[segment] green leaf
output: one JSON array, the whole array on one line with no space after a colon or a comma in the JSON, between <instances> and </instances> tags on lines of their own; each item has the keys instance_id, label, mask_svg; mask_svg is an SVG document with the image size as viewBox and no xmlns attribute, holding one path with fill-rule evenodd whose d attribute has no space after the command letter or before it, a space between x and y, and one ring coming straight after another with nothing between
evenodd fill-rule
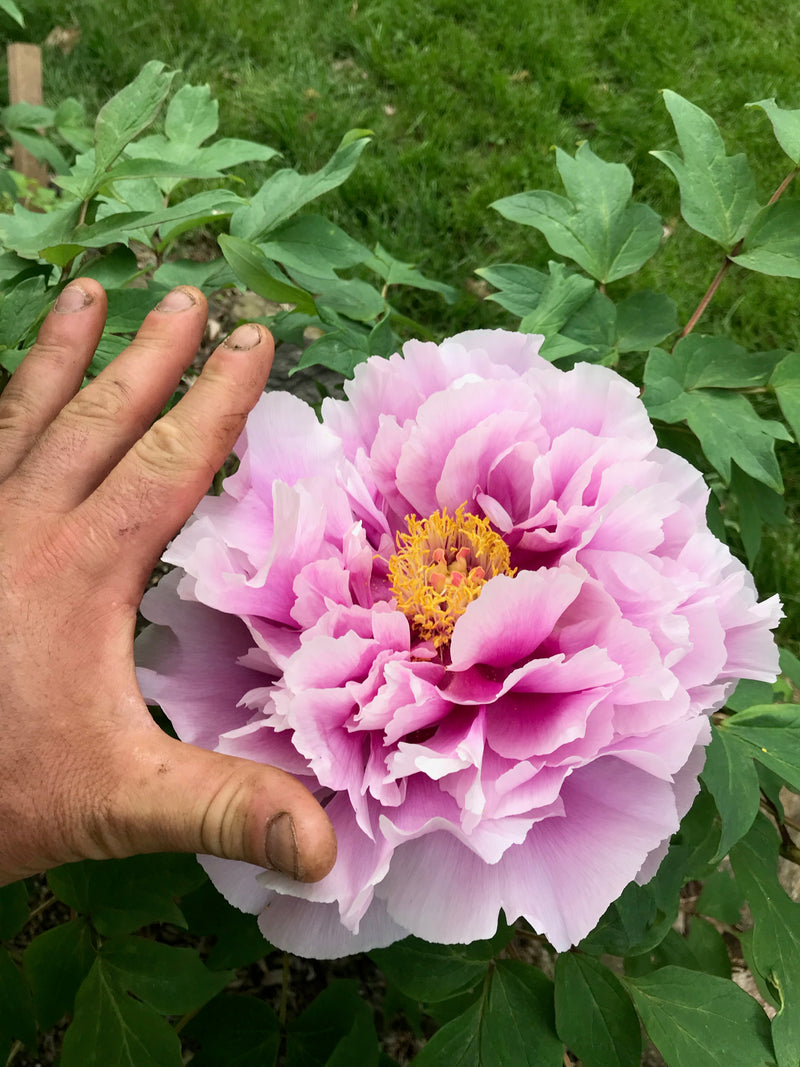
<instances>
[{"instance_id":1,"label":"green leaf","mask_svg":"<svg viewBox=\"0 0 800 1067\"><path fill-rule=\"evenodd\" d=\"M0 1050L8 1054L8 1049L14 1039L20 1040L33 1049L36 1045L36 1026L29 992L22 975L5 950L0 947L0 989L3 993L0 997Z\"/></svg>"},{"instance_id":2,"label":"green leaf","mask_svg":"<svg viewBox=\"0 0 800 1067\"><path fill-rule=\"evenodd\" d=\"M713 862L719 862L726 856L732 846L748 832L758 812L760 801L760 791L757 773L751 756L723 730L714 725L711 744L706 748L706 761L701 777L713 797L722 821L722 832Z\"/></svg>"},{"instance_id":3,"label":"green leaf","mask_svg":"<svg viewBox=\"0 0 800 1067\"><path fill-rule=\"evenodd\" d=\"M316 309L313 299L310 294L298 288L281 278L277 267L267 259L257 246L236 236L222 234L219 238L219 244L224 256L237 278L249 288L266 299L282 303L293 303L299 311L312 315Z\"/></svg>"},{"instance_id":4,"label":"green leaf","mask_svg":"<svg viewBox=\"0 0 800 1067\"><path fill-rule=\"evenodd\" d=\"M184 284L194 285L199 288L207 295L227 286L235 285L235 277L228 263L222 257L206 262L184 259L165 262L155 271L152 277L154 282L168 289Z\"/></svg>"},{"instance_id":5,"label":"green leaf","mask_svg":"<svg viewBox=\"0 0 800 1067\"><path fill-rule=\"evenodd\" d=\"M371 1009L359 995L356 980L334 980L327 987L298 1018L289 1024L287 1038L286 1067L351 1067L355 1064L365 1067L377 1067L379 1055L378 1042Z\"/></svg>"},{"instance_id":6,"label":"green leaf","mask_svg":"<svg viewBox=\"0 0 800 1067\"><path fill-rule=\"evenodd\" d=\"M597 280L607 283L634 273L657 251L662 235L661 223L655 212L645 205L631 203L632 177L626 165L606 162L592 152L587 142L579 147L574 159L560 149L556 150L557 165L567 193L567 198L541 190L523 193L494 202L491 206L506 218L540 230L554 251L573 260Z\"/></svg>"},{"instance_id":7,"label":"green leaf","mask_svg":"<svg viewBox=\"0 0 800 1067\"><path fill-rule=\"evenodd\" d=\"M769 384L774 390L783 415L795 434L796 439L800 442L800 354L791 353L778 364L773 373Z\"/></svg>"},{"instance_id":8,"label":"green leaf","mask_svg":"<svg viewBox=\"0 0 800 1067\"><path fill-rule=\"evenodd\" d=\"M197 1009L221 991L233 977L233 971L210 971L201 961L196 951L189 948L177 948L139 937L123 937L108 941L102 946L101 957L106 967L114 973L120 985L164 1015L182 1015Z\"/></svg>"},{"instance_id":9,"label":"green leaf","mask_svg":"<svg viewBox=\"0 0 800 1067\"><path fill-rule=\"evenodd\" d=\"M0 346L9 349L13 349L26 343L32 343L34 330L50 305L54 294L46 289L42 276L33 276L25 279L13 289L0 294ZM10 353L0 353L0 361L7 367L5 357Z\"/></svg>"},{"instance_id":10,"label":"green leaf","mask_svg":"<svg viewBox=\"0 0 800 1067\"><path fill-rule=\"evenodd\" d=\"M717 919L728 924L733 925L741 921L741 910L745 902L743 894L736 881L727 870L720 870L710 875L705 881L696 905L696 910L699 914Z\"/></svg>"},{"instance_id":11,"label":"green leaf","mask_svg":"<svg viewBox=\"0 0 800 1067\"><path fill-rule=\"evenodd\" d=\"M325 367L347 378L352 378L355 367L369 358L371 354L368 350L368 335L358 336L351 330L337 330L329 332L306 347L299 361L289 374L292 375L298 371L317 366Z\"/></svg>"},{"instance_id":12,"label":"green leaf","mask_svg":"<svg viewBox=\"0 0 800 1067\"><path fill-rule=\"evenodd\" d=\"M365 265L384 279L386 286L403 285L419 289L436 292L443 296L448 304L454 302L458 295L458 291L453 287L429 278L420 272L413 264L404 262L396 259L385 249L380 244L376 244L374 252L365 259Z\"/></svg>"},{"instance_id":13,"label":"green leaf","mask_svg":"<svg viewBox=\"0 0 800 1067\"><path fill-rule=\"evenodd\" d=\"M468 952L469 945L440 945L426 942L414 937L409 937L386 948L371 951L369 955L386 977L404 994L414 1000L433 1002L445 999L465 990L473 988L485 978L490 955L483 959L477 954Z\"/></svg>"},{"instance_id":14,"label":"green leaf","mask_svg":"<svg viewBox=\"0 0 800 1067\"><path fill-rule=\"evenodd\" d=\"M90 915L98 931L106 936L130 932L150 923L162 921L185 927L183 915L173 900L203 882L206 876L194 857L175 854L154 854L119 860L87 860L66 865L48 872L47 880L54 895L81 913Z\"/></svg>"},{"instance_id":15,"label":"green leaf","mask_svg":"<svg viewBox=\"0 0 800 1067\"><path fill-rule=\"evenodd\" d=\"M39 104L35 104L23 101L0 109L0 125L10 132L20 127L33 130L50 127L54 124L55 116L53 109Z\"/></svg>"},{"instance_id":16,"label":"green leaf","mask_svg":"<svg viewBox=\"0 0 800 1067\"><path fill-rule=\"evenodd\" d=\"M755 218L744 239L741 252L732 257L732 261L740 266L771 276L800 278L800 202L793 200L780 200L762 208Z\"/></svg>"},{"instance_id":17,"label":"green leaf","mask_svg":"<svg viewBox=\"0 0 800 1067\"><path fill-rule=\"evenodd\" d=\"M783 149L796 166L800 165L800 110L790 110L779 108L774 98L770 98L745 104L747 108L759 107L766 113L772 124L776 138Z\"/></svg>"},{"instance_id":18,"label":"green leaf","mask_svg":"<svg viewBox=\"0 0 800 1067\"><path fill-rule=\"evenodd\" d=\"M135 79L107 102L99 111L95 125L95 174L99 176L108 169L129 142L154 121L169 91L175 72L166 71L164 63L150 60L142 69Z\"/></svg>"},{"instance_id":19,"label":"green leaf","mask_svg":"<svg viewBox=\"0 0 800 1067\"><path fill-rule=\"evenodd\" d=\"M9 129L8 132L11 138L32 154L36 159L46 162L56 174L65 173L69 168L69 164L62 152L47 138L36 133L21 130Z\"/></svg>"},{"instance_id":20,"label":"green leaf","mask_svg":"<svg viewBox=\"0 0 800 1067\"><path fill-rule=\"evenodd\" d=\"M270 952L271 946L264 938L259 929L256 916L241 911L231 906L208 880L204 885L181 899L181 908L191 933L215 938L216 942L208 955L207 964L212 970L243 967L263 958Z\"/></svg>"},{"instance_id":21,"label":"green leaf","mask_svg":"<svg viewBox=\"0 0 800 1067\"><path fill-rule=\"evenodd\" d=\"M736 503L738 524L740 533L751 568L759 554L763 525L777 527L786 524L786 500L783 496L741 471L734 462L732 469L730 488L731 496ZM766 699L750 701L752 703L763 703L771 700L771 686Z\"/></svg>"},{"instance_id":22,"label":"green leaf","mask_svg":"<svg viewBox=\"0 0 800 1067\"><path fill-rule=\"evenodd\" d=\"M529 267L512 264L497 264L499 265L479 269L474 272L496 288L498 292L489 295L487 299L498 304L519 318L523 318L535 309L540 300L542 292L548 281L548 275Z\"/></svg>"},{"instance_id":23,"label":"green leaf","mask_svg":"<svg viewBox=\"0 0 800 1067\"><path fill-rule=\"evenodd\" d=\"M679 967L667 966L645 977L624 980L650 1037L669 1067L688 1067L695 1064L705 1067L760 1067L774 1063L768 1019L758 1004L732 981Z\"/></svg>"},{"instance_id":24,"label":"green leaf","mask_svg":"<svg viewBox=\"0 0 800 1067\"><path fill-rule=\"evenodd\" d=\"M743 744L747 753L761 762L770 770L781 776L793 789L800 790L800 704L776 704L753 707L742 711L724 721L719 728Z\"/></svg>"},{"instance_id":25,"label":"green leaf","mask_svg":"<svg viewBox=\"0 0 800 1067\"><path fill-rule=\"evenodd\" d=\"M500 960L494 968L481 998L463 1013L442 1027L414 1060L413 1067L431 1067L445 1063L450 1067L527 1067L562 1067L564 1046L555 1031L552 983L536 968L518 961Z\"/></svg>"},{"instance_id":26,"label":"green leaf","mask_svg":"<svg viewBox=\"0 0 800 1067\"><path fill-rule=\"evenodd\" d=\"M0 9L8 15L22 27L24 27L25 23L23 15L16 3L12 0L0 0Z\"/></svg>"},{"instance_id":27,"label":"green leaf","mask_svg":"<svg viewBox=\"0 0 800 1067\"><path fill-rule=\"evenodd\" d=\"M77 994L74 1018L64 1037L61 1067L182 1067L182 1059L179 1039L174 1031L163 1018L146 1005L132 998L117 982L114 973L98 958Z\"/></svg>"},{"instance_id":28,"label":"green leaf","mask_svg":"<svg viewBox=\"0 0 800 1067\"><path fill-rule=\"evenodd\" d=\"M679 182L682 215L689 226L730 250L745 233L759 208L755 193L755 182L745 155L726 156L723 139L714 120L698 107L670 90L663 90L663 98L672 118L683 153L683 160L672 152L656 151L650 152L671 170Z\"/></svg>"},{"instance_id":29,"label":"green leaf","mask_svg":"<svg viewBox=\"0 0 800 1067\"><path fill-rule=\"evenodd\" d=\"M24 881L18 881L6 886L0 887L0 941L10 940L23 929L28 919L29 912L28 901L28 891Z\"/></svg>"},{"instance_id":30,"label":"green leaf","mask_svg":"<svg viewBox=\"0 0 800 1067\"><path fill-rule=\"evenodd\" d=\"M693 346L684 346L682 341L671 354L657 347L650 352L645 369L645 391L643 399L651 417L669 422L686 421L699 440L708 459L728 484L731 477L731 464L734 460L745 472L778 492L782 492L783 486L781 474L774 450L775 439L790 440L790 435L781 423L760 418L744 396L723 390L693 387Z\"/></svg>"},{"instance_id":31,"label":"green leaf","mask_svg":"<svg viewBox=\"0 0 800 1067\"><path fill-rule=\"evenodd\" d=\"M549 277L542 289L539 300L534 309L522 319L518 330L527 333L542 333L547 338L558 333L563 325L581 308L595 291L594 283L581 275L572 272L563 264L551 261L548 265L549 269Z\"/></svg>"},{"instance_id":32,"label":"green leaf","mask_svg":"<svg viewBox=\"0 0 800 1067\"><path fill-rule=\"evenodd\" d=\"M166 137L171 141L196 147L215 133L219 125L217 100L211 98L211 88L207 85L183 85L175 94L169 104L165 115L164 126Z\"/></svg>"},{"instance_id":33,"label":"green leaf","mask_svg":"<svg viewBox=\"0 0 800 1067\"><path fill-rule=\"evenodd\" d=\"M687 940L688 945L697 961L697 969L724 978L731 978L731 962L725 942L720 932L710 923L695 915L691 920Z\"/></svg>"},{"instance_id":34,"label":"green leaf","mask_svg":"<svg viewBox=\"0 0 800 1067\"><path fill-rule=\"evenodd\" d=\"M319 215L304 215L281 226L271 235L271 239L260 246L264 254L290 268L296 268L319 277L336 278L335 270L350 267L362 262L370 256L369 250L363 245L349 237L341 228Z\"/></svg>"},{"instance_id":35,"label":"green leaf","mask_svg":"<svg viewBox=\"0 0 800 1067\"><path fill-rule=\"evenodd\" d=\"M42 1030L49 1030L67 1013L72 1012L74 1000L78 989L90 970L95 958L91 927L86 919L80 918L45 931L28 944L23 955L23 971L31 990L37 1019Z\"/></svg>"},{"instance_id":36,"label":"green leaf","mask_svg":"<svg viewBox=\"0 0 800 1067\"><path fill-rule=\"evenodd\" d=\"M102 284L107 290L114 289L120 289L138 273L139 268L135 253L126 247L116 247L106 254L98 257L85 264L81 263L80 272L81 276L94 278Z\"/></svg>"},{"instance_id":37,"label":"green leaf","mask_svg":"<svg viewBox=\"0 0 800 1067\"><path fill-rule=\"evenodd\" d=\"M741 711L756 705L771 703L773 694L773 688L772 684L751 679L742 679L737 684L733 693L726 702L726 707L735 712Z\"/></svg>"},{"instance_id":38,"label":"green leaf","mask_svg":"<svg viewBox=\"0 0 800 1067\"><path fill-rule=\"evenodd\" d=\"M752 951L757 970L777 996L779 1010L772 1023L772 1031L779 1067L795 1067L800 1061L800 905L789 898L778 881L777 872L779 842L776 832L765 816L760 815L750 833L730 854L737 881L746 897L753 916Z\"/></svg>"},{"instance_id":39,"label":"green leaf","mask_svg":"<svg viewBox=\"0 0 800 1067\"><path fill-rule=\"evenodd\" d=\"M200 162L180 165L164 159L155 159L144 157L137 157L130 159L125 159L108 169L103 175L101 184L104 186L113 181L154 177L158 178L165 177L205 179L215 179L223 177L222 172L215 168L205 165Z\"/></svg>"},{"instance_id":40,"label":"green leaf","mask_svg":"<svg viewBox=\"0 0 800 1067\"><path fill-rule=\"evenodd\" d=\"M555 1001L556 1025L559 1036L587 1067L640 1067L642 1049L639 1021L628 993L614 974L597 960L579 953L562 953L556 958L555 979Z\"/></svg>"},{"instance_id":41,"label":"green leaf","mask_svg":"<svg viewBox=\"0 0 800 1067\"><path fill-rule=\"evenodd\" d=\"M250 996L236 995L222 995L211 1001L190 1021L185 1030L186 1035L200 1042L200 1049L192 1058L193 1067L274 1067L277 1059L281 1038L278 1016L269 1005Z\"/></svg>"},{"instance_id":42,"label":"green leaf","mask_svg":"<svg viewBox=\"0 0 800 1067\"><path fill-rule=\"evenodd\" d=\"M291 169L282 169L270 177L252 199L250 205L235 212L231 220L230 232L234 237L257 241L295 214L301 207L341 184L352 172L362 152L371 138L365 135L365 131L349 131L358 135L353 139L346 134L339 147L322 169L310 175L302 175Z\"/></svg>"},{"instance_id":43,"label":"green leaf","mask_svg":"<svg viewBox=\"0 0 800 1067\"><path fill-rule=\"evenodd\" d=\"M51 212L43 213L31 211L15 203L13 215L0 214L0 240L6 249L11 249L30 259L38 258L39 249L70 242L73 238L80 211L80 204L76 202L69 202Z\"/></svg>"},{"instance_id":44,"label":"green leaf","mask_svg":"<svg viewBox=\"0 0 800 1067\"><path fill-rule=\"evenodd\" d=\"M616 305L616 336L615 345L619 352L646 351L658 344L678 328L677 308L674 302L666 295L648 290L642 290L632 294Z\"/></svg>"}]
</instances>

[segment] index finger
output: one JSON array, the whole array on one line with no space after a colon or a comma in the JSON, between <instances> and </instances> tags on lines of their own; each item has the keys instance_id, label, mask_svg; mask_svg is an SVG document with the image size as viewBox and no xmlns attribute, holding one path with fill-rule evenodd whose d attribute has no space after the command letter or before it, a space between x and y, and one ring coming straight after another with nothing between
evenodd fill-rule
<instances>
[{"instance_id":1,"label":"index finger","mask_svg":"<svg viewBox=\"0 0 800 1067\"><path fill-rule=\"evenodd\" d=\"M72 514L74 520L85 527L88 537L82 542L93 544L100 557L96 563L106 569L112 557L128 576L133 568L137 581L144 582L166 543L177 533L208 489L215 474L230 453L266 383L274 352L273 338L264 327L251 324L239 327L210 357L197 381L173 409L158 420L133 446L102 483Z\"/></svg>"}]
</instances>

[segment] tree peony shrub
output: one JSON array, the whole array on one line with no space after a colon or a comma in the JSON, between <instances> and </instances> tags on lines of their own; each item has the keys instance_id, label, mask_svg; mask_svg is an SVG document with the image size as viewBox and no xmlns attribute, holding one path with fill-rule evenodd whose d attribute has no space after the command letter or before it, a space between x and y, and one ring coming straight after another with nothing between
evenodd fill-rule
<instances>
[{"instance_id":1,"label":"tree peony shrub","mask_svg":"<svg viewBox=\"0 0 800 1067\"><path fill-rule=\"evenodd\" d=\"M143 612L153 623L140 641L140 682L145 698L162 706L185 741L276 765L300 777L325 804L340 842L337 864L322 882L307 885L248 865L205 858L204 864L223 895L242 909L260 913L261 928L272 944L319 959L388 944L411 933L434 942L465 942L492 936L501 907L510 922L522 915L560 951L583 938L630 880L648 881L697 791L710 720L740 678L774 680L779 665L771 631L781 615L777 597L759 605L749 573L706 528L704 479L686 461L659 448L636 388L608 368L584 364L563 372L536 355L541 337L484 330L433 343L408 342L402 355L366 361L346 388L348 401L325 400L320 423L311 408L289 394L266 394L253 412L237 450L242 463L219 498L206 498L163 557L177 568L144 598Z\"/></svg>"}]
</instances>

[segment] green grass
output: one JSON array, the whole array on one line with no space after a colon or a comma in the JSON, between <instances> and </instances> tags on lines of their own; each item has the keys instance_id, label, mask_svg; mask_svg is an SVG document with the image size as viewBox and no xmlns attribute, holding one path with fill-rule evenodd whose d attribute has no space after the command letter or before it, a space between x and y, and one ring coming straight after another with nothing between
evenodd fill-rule
<instances>
[{"instance_id":1,"label":"green grass","mask_svg":"<svg viewBox=\"0 0 800 1067\"><path fill-rule=\"evenodd\" d=\"M659 211L674 233L637 282L672 294L685 322L720 264L720 252L680 222L677 186L665 168L648 154L651 148L675 148L674 131L658 90L669 86L716 117L731 152L746 150L764 201L790 169L761 110L744 110L745 102L775 96L783 107L800 107L800 9L790 0L764 5L756 0L664 0L654 8L650 0L503 0L465 7L463 0L235 0L71 0L28 0L26 31L12 31L14 38L42 41L54 26L79 26L83 36L69 57L54 48L44 49L45 96L51 104L70 94L83 99L90 113L155 57L183 70L187 82L209 82L220 103L222 134L260 140L280 150L289 164L308 170L321 166L349 127L369 127L376 138L349 182L325 199L322 208L349 232L368 243L379 241L395 255L458 287L463 296L452 308L430 293L412 296L406 310L440 336L471 326L513 324L497 305L475 300L467 288L476 267L506 261L545 265L549 256L543 237L504 220L488 207L493 200L530 188L560 189L552 145L571 151L586 138L600 156L630 165L639 195ZM800 347L799 282L758 276L733 268L702 323L756 349ZM795 578L800 551L793 533L783 531L770 539L758 572L764 591ZM784 456L788 493L797 500L800 465L795 448ZM624 280L610 287L610 296L624 295L631 282ZM800 593L792 598L793 626L800 618ZM253 183L267 172L243 172Z\"/></svg>"}]
</instances>

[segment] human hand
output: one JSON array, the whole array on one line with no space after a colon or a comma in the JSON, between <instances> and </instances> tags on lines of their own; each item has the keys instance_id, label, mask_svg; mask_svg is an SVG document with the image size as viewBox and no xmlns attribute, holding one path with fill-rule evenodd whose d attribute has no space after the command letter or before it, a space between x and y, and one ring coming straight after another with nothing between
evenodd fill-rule
<instances>
[{"instance_id":1,"label":"human hand","mask_svg":"<svg viewBox=\"0 0 800 1067\"><path fill-rule=\"evenodd\" d=\"M202 293L189 287L174 290L149 314L131 345L83 390L79 388L104 326L107 298L97 281L82 279L67 286L45 321L37 341L0 397L0 885L69 861L161 851L200 852L277 868L306 882L321 879L333 865L337 846L330 823L311 793L285 772L250 761L199 749L168 737L153 721L136 684L132 646L137 608L149 576L163 548L189 516L233 446L266 381L274 352L271 337L261 326L242 326L215 352L187 396L151 427L199 347L208 311Z\"/></svg>"}]
</instances>

